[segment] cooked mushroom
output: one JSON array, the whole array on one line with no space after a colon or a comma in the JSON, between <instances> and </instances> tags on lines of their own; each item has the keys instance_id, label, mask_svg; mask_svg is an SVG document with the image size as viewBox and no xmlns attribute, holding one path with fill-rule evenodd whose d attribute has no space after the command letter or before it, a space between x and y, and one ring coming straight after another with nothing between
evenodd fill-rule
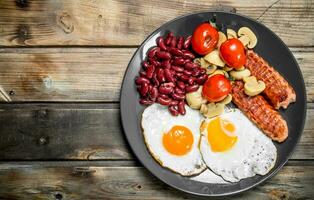
<instances>
[{"instance_id":1,"label":"cooked mushroom","mask_svg":"<svg viewBox=\"0 0 314 200\"><path fill-rule=\"evenodd\" d=\"M207 104L202 104L201 107L200 112L206 117L211 118L219 115L223 113L224 111L224 104L218 103L208 103L210 104L205 105Z\"/></svg>"},{"instance_id":2,"label":"cooked mushroom","mask_svg":"<svg viewBox=\"0 0 314 200\"><path fill-rule=\"evenodd\" d=\"M222 60L219 55L219 51L217 50L218 49L214 50L208 54L204 57L205 60L210 63L218 66L223 67L225 64Z\"/></svg>"},{"instance_id":3,"label":"cooked mushroom","mask_svg":"<svg viewBox=\"0 0 314 200\"><path fill-rule=\"evenodd\" d=\"M246 77L249 77L251 74L249 70L247 69L243 69L245 70L239 71L234 70L230 72L231 77L232 77L236 80L241 80Z\"/></svg>"},{"instance_id":4,"label":"cooked mushroom","mask_svg":"<svg viewBox=\"0 0 314 200\"><path fill-rule=\"evenodd\" d=\"M206 69L206 73L209 75L210 75L216 71L217 67L218 66L212 65L210 67L209 65Z\"/></svg>"},{"instance_id":5,"label":"cooked mushroom","mask_svg":"<svg viewBox=\"0 0 314 200\"><path fill-rule=\"evenodd\" d=\"M247 95L252 96L254 96L260 94L266 87L265 83L262 81L257 81L256 77L252 76L251 77L247 77L244 79L243 79L245 83L244 86L244 91Z\"/></svg>"},{"instance_id":6,"label":"cooked mushroom","mask_svg":"<svg viewBox=\"0 0 314 200\"><path fill-rule=\"evenodd\" d=\"M237 33L232 29L227 29L227 38L229 39L233 38L237 38Z\"/></svg>"},{"instance_id":7,"label":"cooked mushroom","mask_svg":"<svg viewBox=\"0 0 314 200\"><path fill-rule=\"evenodd\" d=\"M245 67L243 66L234 70L239 71L241 71L245 69Z\"/></svg>"},{"instance_id":8,"label":"cooked mushroom","mask_svg":"<svg viewBox=\"0 0 314 200\"><path fill-rule=\"evenodd\" d=\"M249 44L248 42L247 47L251 49L255 47L257 43L257 38L256 36L250 28L246 27L242 27L238 30L238 34L241 38L241 36L247 36L249 39ZM243 39L244 41L244 38Z\"/></svg>"},{"instance_id":9,"label":"cooked mushroom","mask_svg":"<svg viewBox=\"0 0 314 200\"><path fill-rule=\"evenodd\" d=\"M219 48L221 44L227 40L227 39L226 35L222 32L219 31L218 33L219 37L219 38L217 45L218 49Z\"/></svg>"},{"instance_id":10,"label":"cooked mushroom","mask_svg":"<svg viewBox=\"0 0 314 200\"><path fill-rule=\"evenodd\" d=\"M212 64L208 62L203 58L200 58L200 65L202 68L206 68L210 66Z\"/></svg>"},{"instance_id":11,"label":"cooked mushroom","mask_svg":"<svg viewBox=\"0 0 314 200\"><path fill-rule=\"evenodd\" d=\"M232 100L232 95L230 94L228 94L227 97L226 97L221 101L218 103L225 105L229 104Z\"/></svg>"},{"instance_id":12,"label":"cooked mushroom","mask_svg":"<svg viewBox=\"0 0 314 200\"><path fill-rule=\"evenodd\" d=\"M186 96L186 100L189 106L194 109L200 109L201 105L207 102L206 99L203 98L201 93L202 91L202 86L200 86L198 90L194 92L187 93Z\"/></svg>"},{"instance_id":13,"label":"cooked mushroom","mask_svg":"<svg viewBox=\"0 0 314 200\"><path fill-rule=\"evenodd\" d=\"M231 71L232 69L233 71L233 68L226 66L225 66L221 69L227 72Z\"/></svg>"},{"instance_id":14,"label":"cooked mushroom","mask_svg":"<svg viewBox=\"0 0 314 200\"><path fill-rule=\"evenodd\" d=\"M201 59L203 58L195 58L193 61L193 62L198 64L201 65Z\"/></svg>"},{"instance_id":15,"label":"cooked mushroom","mask_svg":"<svg viewBox=\"0 0 314 200\"><path fill-rule=\"evenodd\" d=\"M210 74L209 78L210 77L214 75L219 74L225 75L228 79L229 77L229 75L226 71L218 69L216 70L211 74Z\"/></svg>"},{"instance_id":16,"label":"cooked mushroom","mask_svg":"<svg viewBox=\"0 0 314 200\"><path fill-rule=\"evenodd\" d=\"M250 39L247 35L243 35L239 37L239 39L245 47L249 44L250 40Z\"/></svg>"}]
</instances>

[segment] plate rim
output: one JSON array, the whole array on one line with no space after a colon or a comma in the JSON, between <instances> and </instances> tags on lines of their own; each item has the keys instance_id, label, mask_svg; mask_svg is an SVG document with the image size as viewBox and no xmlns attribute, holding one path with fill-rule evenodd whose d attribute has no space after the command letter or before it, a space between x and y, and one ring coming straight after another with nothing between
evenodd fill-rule
<instances>
[{"instance_id":1,"label":"plate rim","mask_svg":"<svg viewBox=\"0 0 314 200\"><path fill-rule=\"evenodd\" d=\"M129 61L123 77L120 89L119 105L120 105L119 109L120 119L125 138L127 139L128 145L131 149L136 158L146 170L156 178L161 181L165 184L185 193L194 195L199 196L207 197L211 197L230 196L245 192L261 184L270 179L280 171L286 163L290 160L292 155L295 151L300 141L300 139L303 133L307 115L307 96L304 78L301 70L299 64L287 45L283 42L281 38L265 25L257 20L242 14L225 11L216 10L202 10L204 11L192 12L188 13L177 17L160 25L159 27L154 30L147 36L145 38L141 44L139 45ZM140 48L144 45L159 31L165 26L183 18L193 15L206 14L212 14L219 13L239 16L250 20L260 25L264 28L268 30L275 38L279 40L282 45L287 49L296 66L298 71L301 75L301 79L304 96L305 104L303 105L304 113L302 117L302 122L301 126L300 133L296 139L295 144L291 151L287 156L287 159L283 162L275 169L270 173L263 175L263 178L259 181L245 188L238 190L230 192L217 194L213 193L199 193L183 189L173 184L169 183L162 179L153 172L150 169L139 157L134 149L130 143L130 139L124 126L125 122L123 119L122 106L123 87L125 84L127 73L131 67L131 63L135 56L138 52Z\"/></svg>"}]
</instances>

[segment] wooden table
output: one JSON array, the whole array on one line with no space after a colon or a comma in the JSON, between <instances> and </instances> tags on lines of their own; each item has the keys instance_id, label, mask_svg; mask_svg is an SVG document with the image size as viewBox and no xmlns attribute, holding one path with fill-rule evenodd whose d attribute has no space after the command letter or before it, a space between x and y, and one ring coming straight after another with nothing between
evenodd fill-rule
<instances>
[{"instance_id":1,"label":"wooden table","mask_svg":"<svg viewBox=\"0 0 314 200\"><path fill-rule=\"evenodd\" d=\"M221 9L243 14L258 20L278 34L290 48L300 65L307 86L308 108L305 129L300 142L292 158L277 175L262 185L254 189L234 197L234 199L313 199L314 193L314 75L314 0L259 0L254 2L245 0L229 1L211 1L207 0L189 1L168 0L160 2L139 0L135 1L67 0L0 0L0 84L13 102L0 104L0 199L181 199L196 199L196 197L177 191L159 181L137 162L126 143L121 127L119 115L119 95L122 78L132 54L149 33L167 21L183 14L199 11Z\"/></svg>"}]
</instances>

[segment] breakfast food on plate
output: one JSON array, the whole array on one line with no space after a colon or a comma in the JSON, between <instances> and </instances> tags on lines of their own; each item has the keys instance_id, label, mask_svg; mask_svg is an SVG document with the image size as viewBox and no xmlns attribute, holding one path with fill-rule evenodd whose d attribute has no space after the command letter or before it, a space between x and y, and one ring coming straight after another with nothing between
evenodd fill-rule
<instances>
[{"instance_id":1,"label":"breakfast food on plate","mask_svg":"<svg viewBox=\"0 0 314 200\"><path fill-rule=\"evenodd\" d=\"M142 115L142 123L143 133L146 145L152 155L160 164L160 165L184 176L189 176L198 174L205 170L206 166L203 161L198 148L200 133L199 129L202 119L202 115L197 111L186 106L186 115L174 117L169 113L166 107L155 103L145 109Z\"/></svg>"},{"instance_id":2,"label":"breakfast food on plate","mask_svg":"<svg viewBox=\"0 0 314 200\"><path fill-rule=\"evenodd\" d=\"M264 175L270 171L273 167L275 165L277 154L276 148L270 139L265 136L254 124L237 109L226 111L218 117L205 119L201 126L201 133L200 150L204 161L209 168L211 170L216 174L222 176L223 179L230 182L237 182L241 179L251 177L257 174Z\"/></svg>"},{"instance_id":3,"label":"breakfast food on plate","mask_svg":"<svg viewBox=\"0 0 314 200\"><path fill-rule=\"evenodd\" d=\"M245 94L244 89L244 85L242 81L237 81L233 84L232 91L233 101L238 107L240 109L246 114L249 119L256 123L259 128L268 136L272 139L279 142L283 142L288 136L288 127L286 122L279 113L278 111L274 110L274 108L267 102L263 96L259 95L252 97Z\"/></svg>"},{"instance_id":4,"label":"breakfast food on plate","mask_svg":"<svg viewBox=\"0 0 314 200\"><path fill-rule=\"evenodd\" d=\"M135 80L136 86L140 96L140 104L149 106L143 111L141 124L145 143L150 153L160 165L184 176L198 175L191 179L211 183L218 183L237 182L245 178L268 173L276 165L277 151L272 141L283 142L288 136L288 124L276 109L285 108L297 98L293 89L283 77L263 59L251 50L257 45L257 37L249 27L241 27L238 31L228 28L227 35L220 31L211 23L205 22L196 27L193 34L185 39L181 36L177 37L170 32L166 37L158 37L156 41L157 46L151 48L147 53L147 60L142 63L142 68ZM232 102L239 108L232 108L228 106Z\"/></svg>"},{"instance_id":5,"label":"breakfast food on plate","mask_svg":"<svg viewBox=\"0 0 314 200\"><path fill-rule=\"evenodd\" d=\"M281 108L279 107L287 108L289 104L296 101L296 95L294 90L284 78L272 67L262 58L253 51L248 49L247 54L247 61L245 65L251 72L258 80L262 80L266 84L266 88L263 93L269 100L273 106L277 109Z\"/></svg>"}]
</instances>

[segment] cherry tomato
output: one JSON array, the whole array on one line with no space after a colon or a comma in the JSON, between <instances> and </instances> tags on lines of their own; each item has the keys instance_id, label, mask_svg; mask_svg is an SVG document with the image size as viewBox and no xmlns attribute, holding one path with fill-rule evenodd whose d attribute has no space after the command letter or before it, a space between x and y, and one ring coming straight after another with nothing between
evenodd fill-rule
<instances>
[{"instance_id":1,"label":"cherry tomato","mask_svg":"<svg viewBox=\"0 0 314 200\"><path fill-rule=\"evenodd\" d=\"M223 60L227 63L227 65L233 68L239 68L243 66L246 62L246 58L245 49L242 43L237 39L234 38L226 40L224 43L221 44L220 49L220 55Z\"/></svg>"},{"instance_id":2,"label":"cherry tomato","mask_svg":"<svg viewBox=\"0 0 314 200\"><path fill-rule=\"evenodd\" d=\"M196 28L193 33L191 42L193 50L197 53L201 55L205 55L211 52L217 45L219 36L217 31L213 26L208 23L203 23L196 27Z\"/></svg>"},{"instance_id":3,"label":"cherry tomato","mask_svg":"<svg viewBox=\"0 0 314 200\"><path fill-rule=\"evenodd\" d=\"M210 102L217 102L222 100L230 93L231 89L231 85L230 81L223 75L221 74L217 74L208 78L204 85L203 86L202 93L203 97L207 99Z\"/></svg>"}]
</instances>

